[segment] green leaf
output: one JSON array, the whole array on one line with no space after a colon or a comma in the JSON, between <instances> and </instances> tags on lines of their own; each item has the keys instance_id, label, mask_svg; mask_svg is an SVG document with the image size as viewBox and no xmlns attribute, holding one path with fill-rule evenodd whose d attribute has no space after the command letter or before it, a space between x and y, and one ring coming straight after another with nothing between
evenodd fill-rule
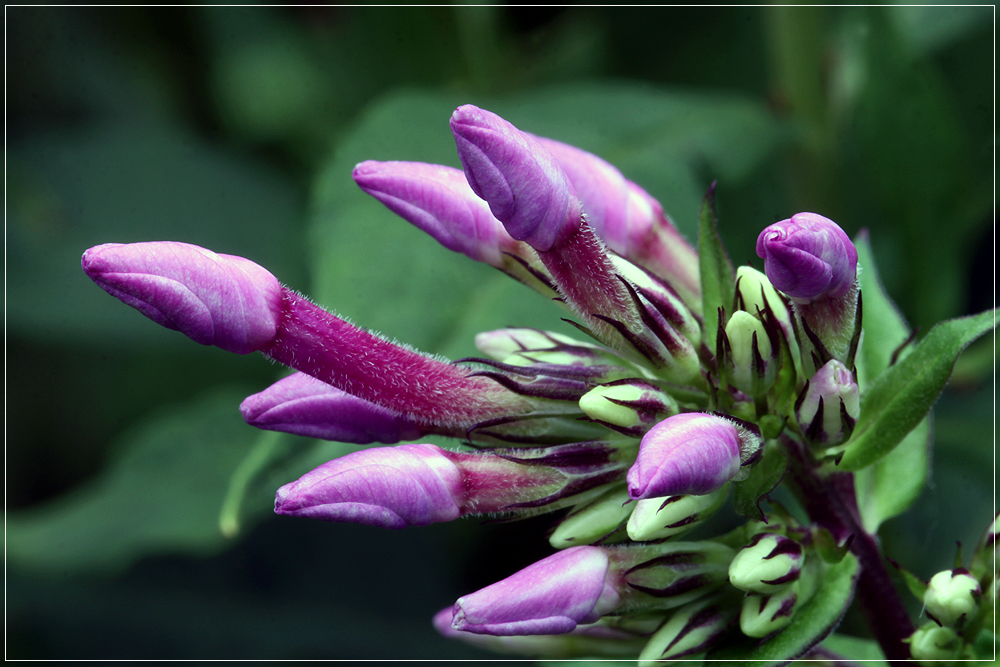
<instances>
[{"instance_id":1,"label":"green leaf","mask_svg":"<svg viewBox=\"0 0 1000 667\"><path fill-rule=\"evenodd\" d=\"M731 311L735 292L735 274L732 263L724 247L718 232L714 201L715 184L713 183L704 198L699 219L699 229L698 246L703 302L704 328L710 350L714 350L717 328L719 324L718 311L720 307Z\"/></svg>"},{"instance_id":2,"label":"green leaf","mask_svg":"<svg viewBox=\"0 0 1000 667\"><path fill-rule=\"evenodd\" d=\"M863 392L871 381L888 368L893 354L910 336L910 328L899 310L889 297L880 279L872 251L868 230L862 230L854 240L858 253L858 278L863 298L862 320L865 333L856 358L856 364L859 376L856 380ZM908 346L901 351L900 359L911 350Z\"/></svg>"},{"instance_id":3,"label":"green leaf","mask_svg":"<svg viewBox=\"0 0 1000 667\"><path fill-rule=\"evenodd\" d=\"M826 567L819 575L819 586L812 596L795 612L792 622L783 630L762 644L757 645L757 640L746 638L707 654L707 660L720 661L714 664L719 667L725 667L741 665L745 667L768 667L781 664L801 656L825 638L838 625L853 597L855 584L859 571L858 560L849 553L841 562Z\"/></svg>"},{"instance_id":4,"label":"green leaf","mask_svg":"<svg viewBox=\"0 0 1000 667\"><path fill-rule=\"evenodd\" d=\"M847 444L844 456L840 463L841 470L855 471L870 465L892 451L925 417L947 382L956 358L968 344L995 326L996 311L990 310L977 315L954 319L937 324L907 357L877 377L861 397L861 413L852 438Z\"/></svg>"},{"instance_id":5,"label":"green leaf","mask_svg":"<svg viewBox=\"0 0 1000 667\"><path fill-rule=\"evenodd\" d=\"M866 661L866 667L886 667L887 663L879 645L875 640L859 638L843 634L833 633L822 642L821 646L851 661Z\"/></svg>"},{"instance_id":6,"label":"green leaf","mask_svg":"<svg viewBox=\"0 0 1000 667\"><path fill-rule=\"evenodd\" d=\"M865 529L874 534L883 522L904 512L914 503L924 489L930 468L932 436L930 415L927 416L891 452L871 466L858 470L855 475L855 485L858 505Z\"/></svg>"},{"instance_id":7,"label":"green leaf","mask_svg":"<svg viewBox=\"0 0 1000 667\"><path fill-rule=\"evenodd\" d=\"M749 475L745 480L734 484L734 507L738 513L752 520L765 521L764 514L760 507L760 501L778 486L787 469L787 459L775 441L771 440L766 444L760 461L751 467Z\"/></svg>"},{"instance_id":8,"label":"green leaf","mask_svg":"<svg viewBox=\"0 0 1000 667\"><path fill-rule=\"evenodd\" d=\"M231 474L245 454L256 433L241 420L237 407L245 393L230 390L213 394L151 420L121 443L119 458L107 467L101 476L44 506L7 514L7 556L10 564L23 568L64 573L75 571L115 571L148 554L168 552L211 553L225 546L216 521Z\"/></svg>"}]
</instances>

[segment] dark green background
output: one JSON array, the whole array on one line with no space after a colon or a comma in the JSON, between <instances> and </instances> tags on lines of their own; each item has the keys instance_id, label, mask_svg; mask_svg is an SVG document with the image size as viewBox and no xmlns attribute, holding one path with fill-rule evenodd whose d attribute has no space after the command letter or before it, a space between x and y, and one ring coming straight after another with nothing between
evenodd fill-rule
<instances>
[{"instance_id":1,"label":"dark green background","mask_svg":"<svg viewBox=\"0 0 1000 667\"><path fill-rule=\"evenodd\" d=\"M258 356L240 357L197 345L152 324L91 285L78 266L83 249L104 242L180 240L247 257L354 321L431 352L466 356L476 330L512 325L558 327L559 312L492 271L450 253L369 201L350 181L350 167L364 158L457 162L446 121L453 106L469 101L497 111L523 128L597 151L658 197L690 239L700 197L716 178L721 231L735 262L757 264L753 243L761 227L805 209L829 215L852 234L868 226L883 281L909 321L925 331L937 320L989 308L993 299L993 11L991 7L793 8L157 8L7 7L7 658L474 658L488 654L438 637L429 622L436 610L548 553L546 518L495 526L473 520L400 531L268 517L273 491L307 463L348 451L288 437L278 444L288 468L253 480L245 501L241 534L227 542L218 534L217 515L234 469L260 441L235 410L242 397L266 387L280 372ZM950 564L956 538L971 547L992 515L992 346L986 341L966 353L936 413L934 480L910 513L886 523L882 534L889 554L924 578ZM863 636L864 626L849 616L843 630Z\"/></svg>"}]
</instances>

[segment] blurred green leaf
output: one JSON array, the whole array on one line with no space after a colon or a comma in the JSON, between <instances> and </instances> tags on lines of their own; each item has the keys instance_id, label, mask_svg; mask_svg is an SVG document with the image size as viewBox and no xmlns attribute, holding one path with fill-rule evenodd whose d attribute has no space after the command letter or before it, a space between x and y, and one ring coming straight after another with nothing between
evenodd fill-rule
<instances>
[{"instance_id":1,"label":"blurred green leaf","mask_svg":"<svg viewBox=\"0 0 1000 667\"><path fill-rule=\"evenodd\" d=\"M948 4L944 3L933 5L902 5L893 7L889 14L894 24L916 51L923 53L943 48L971 32L981 29L993 23L994 13L989 5Z\"/></svg>"},{"instance_id":2,"label":"blurred green leaf","mask_svg":"<svg viewBox=\"0 0 1000 667\"><path fill-rule=\"evenodd\" d=\"M119 570L142 556L163 552L212 553L225 544L218 528L218 514L232 472L242 459L256 434L240 418L237 407L245 393L229 390L204 396L190 404L152 418L124 439L119 455L98 478L43 506L7 513L7 562L20 568L63 572Z\"/></svg>"},{"instance_id":3,"label":"blurred green leaf","mask_svg":"<svg viewBox=\"0 0 1000 667\"><path fill-rule=\"evenodd\" d=\"M887 454L905 438L907 434L923 420L944 387L957 357L968 344L995 326L996 310L991 310L977 315L950 320L937 324L906 358L891 367L877 378L862 396L860 417L839 466L842 470L858 470L873 463Z\"/></svg>"},{"instance_id":4,"label":"blurred green leaf","mask_svg":"<svg viewBox=\"0 0 1000 667\"><path fill-rule=\"evenodd\" d=\"M799 657L822 640L838 625L853 597L855 584L859 571L858 561L853 554L849 554L838 563L824 567L818 588L809 599L796 610L792 622L784 629L761 644L746 637L734 644L708 654L707 659L726 667L740 665L758 667L769 667L784 664L791 658Z\"/></svg>"},{"instance_id":5,"label":"blurred green leaf","mask_svg":"<svg viewBox=\"0 0 1000 667\"><path fill-rule=\"evenodd\" d=\"M354 164L367 159L424 161L460 167L447 121L455 107L471 101L501 114L523 130L573 143L601 155L666 203L667 209L685 212L678 225L693 232L703 188L696 185L701 169L738 180L771 151L780 134L764 107L740 98L680 93L621 83L594 83L550 88L517 98L491 101L453 94L401 91L385 98L365 112L316 181L311 231L311 257L315 280L312 296L362 325L422 349L460 356L474 353L471 343L474 332L514 325L574 332L560 321L560 311L492 269L445 250L360 191L349 177Z\"/></svg>"},{"instance_id":6,"label":"blurred green leaf","mask_svg":"<svg viewBox=\"0 0 1000 667\"><path fill-rule=\"evenodd\" d=\"M178 240L253 259L288 281L300 281L304 271L295 254L300 241L294 225L299 204L291 184L271 170L209 144L196 136L168 125L153 121L104 124L72 131L33 135L11 146L7 265L9 278L8 327L14 331L60 342L68 337L122 345L149 344L168 346L190 343L153 325L93 285L79 267L83 250L99 243Z\"/></svg>"},{"instance_id":7,"label":"blurred green leaf","mask_svg":"<svg viewBox=\"0 0 1000 667\"><path fill-rule=\"evenodd\" d=\"M877 642L873 640L860 638L842 634L834 633L822 642L821 646L849 660L854 661L862 660L872 667L885 667L886 663L884 656Z\"/></svg>"}]
</instances>

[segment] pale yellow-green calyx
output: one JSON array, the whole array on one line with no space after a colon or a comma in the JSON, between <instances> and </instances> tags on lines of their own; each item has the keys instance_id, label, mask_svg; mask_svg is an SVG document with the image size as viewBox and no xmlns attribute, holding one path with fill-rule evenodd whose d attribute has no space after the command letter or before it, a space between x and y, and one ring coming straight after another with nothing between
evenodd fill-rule
<instances>
[{"instance_id":1,"label":"pale yellow-green calyx","mask_svg":"<svg viewBox=\"0 0 1000 667\"><path fill-rule=\"evenodd\" d=\"M739 390L751 396L758 396L764 393L773 381L775 373L774 351L763 323L756 317L745 311L736 311L725 326L725 334L729 343L728 360L728 371L730 382Z\"/></svg>"},{"instance_id":2,"label":"pale yellow-green calyx","mask_svg":"<svg viewBox=\"0 0 1000 667\"><path fill-rule=\"evenodd\" d=\"M675 536L690 530L709 517L722 506L728 494L729 484L709 494L698 496L690 495L644 499L637 502L627 524L627 531L630 539L634 541L651 541Z\"/></svg>"},{"instance_id":3,"label":"pale yellow-green calyx","mask_svg":"<svg viewBox=\"0 0 1000 667\"><path fill-rule=\"evenodd\" d=\"M795 581L770 594L761 594L751 593L744 598L740 617L740 628L745 635L755 638L762 638L788 625L792 620L799 596L799 581Z\"/></svg>"},{"instance_id":4,"label":"pale yellow-green calyx","mask_svg":"<svg viewBox=\"0 0 1000 667\"><path fill-rule=\"evenodd\" d=\"M638 380L598 386L583 395L579 401L580 408L590 418L607 424L627 429L650 427L656 422L679 412L679 406L674 398L652 385Z\"/></svg>"},{"instance_id":5,"label":"pale yellow-green calyx","mask_svg":"<svg viewBox=\"0 0 1000 667\"><path fill-rule=\"evenodd\" d=\"M557 527L549 539L551 547L561 549L579 545L591 544L607 536L617 530L628 518L635 505L629 503L628 488L622 485L607 491L589 503L569 514Z\"/></svg>"}]
</instances>

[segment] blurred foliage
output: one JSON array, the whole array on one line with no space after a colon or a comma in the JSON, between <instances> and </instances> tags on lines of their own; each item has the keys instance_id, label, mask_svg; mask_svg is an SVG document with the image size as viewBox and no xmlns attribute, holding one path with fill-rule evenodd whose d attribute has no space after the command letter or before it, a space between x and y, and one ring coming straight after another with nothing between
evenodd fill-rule
<instances>
[{"instance_id":1,"label":"blurred foliage","mask_svg":"<svg viewBox=\"0 0 1000 667\"><path fill-rule=\"evenodd\" d=\"M526 130L574 143L603 156L661 200L680 228L693 239L701 194L716 179L720 232L735 263L757 263L753 244L761 227L804 209L836 218L851 235L867 226L882 280L906 321L924 332L938 319L985 310L992 302L993 174L992 9L986 6L660 8L396 7L7 7L7 562L8 658L475 658L486 654L439 638L428 621L436 610L548 553L545 518L498 526L461 522L398 532L265 518L276 487L345 447L286 436L269 440L240 422L238 400L276 378L276 369L263 362L205 349L154 325L94 287L77 267L83 249L104 242L177 239L252 258L291 285L359 323L431 352L468 355L476 331L510 325L561 327L558 310L491 270L442 249L355 189L349 171L361 159L407 159L458 164L446 122L453 107L470 101L500 113ZM911 511L883 523L883 544L906 567L925 578L952 560L954 539L973 546L991 517L992 493L990 347L971 348L936 411L932 482ZM875 657L861 621L850 615L827 647L857 658ZM239 540L222 539L219 513Z\"/></svg>"}]
</instances>

